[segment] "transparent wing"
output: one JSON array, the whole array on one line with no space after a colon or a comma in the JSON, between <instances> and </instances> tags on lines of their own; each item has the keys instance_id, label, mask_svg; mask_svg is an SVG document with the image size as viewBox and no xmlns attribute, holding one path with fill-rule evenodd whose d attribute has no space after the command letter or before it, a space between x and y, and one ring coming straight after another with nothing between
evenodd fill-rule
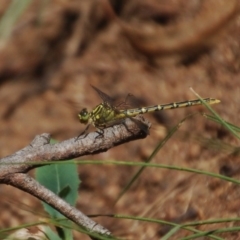
<instances>
[{"instance_id":1,"label":"transparent wing","mask_svg":"<svg viewBox=\"0 0 240 240\"><path fill-rule=\"evenodd\" d=\"M98 94L103 101L105 103L111 106L112 107L114 107L114 104L115 100L109 96L108 95L97 88L91 85L91 86Z\"/></svg>"},{"instance_id":2,"label":"transparent wing","mask_svg":"<svg viewBox=\"0 0 240 240\"><path fill-rule=\"evenodd\" d=\"M139 100L133 95L129 93L127 95L124 100L116 101L116 99L111 97L97 88L91 85L91 86L98 94L103 101L103 102L107 104L107 105L119 110L128 109L126 108L140 107Z\"/></svg>"}]
</instances>

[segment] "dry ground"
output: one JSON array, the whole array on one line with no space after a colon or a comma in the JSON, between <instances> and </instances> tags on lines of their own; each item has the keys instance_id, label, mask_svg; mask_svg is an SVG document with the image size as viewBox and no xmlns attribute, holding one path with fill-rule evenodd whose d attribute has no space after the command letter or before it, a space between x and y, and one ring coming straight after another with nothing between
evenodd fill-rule
<instances>
[{"instance_id":1,"label":"dry ground","mask_svg":"<svg viewBox=\"0 0 240 240\"><path fill-rule=\"evenodd\" d=\"M101 101L90 85L94 85L113 97L124 97L130 92L145 105L185 100L195 98L189 87L193 87L201 96L221 99L221 104L213 107L226 121L239 125L240 79L240 18L237 0L223 1L149 0L111 1L115 16L106 1L72 1L57 0L53 1L38 1L29 5L14 26L11 36L1 43L0 56L0 134L0 157L6 156L27 145L35 135L48 132L59 141L77 136L84 128L78 121L76 115L82 107L92 108ZM218 179L190 173L163 169L146 169L134 185L114 207L114 201L122 189L137 169L132 167L108 166L80 166L79 173L82 183L80 187L77 208L86 214L111 213L157 218L182 223L193 220L236 217L240 216L240 190L239 186ZM209 144L201 144L201 139L210 138L238 146L238 142L220 126L204 118L199 114L186 121L179 130L158 153L152 162L199 169L218 173L220 172L239 179L239 156L231 157L231 147L227 150L220 146L216 148ZM207 110L201 107L162 112L157 115L145 116L153 123L150 135L146 139L128 143L87 159L144 161L167 132L188 114ZM6 228L38 220L43 210L40 202L27 194L11 187L1 185L0 228ZM158 239L169 230L158 225L126 220L99 218L94 219L110 230L114 235L131 239ZM240 225L236 222L198 227L203 230ZM220 236L227 239L240 239L240 234L236 232ZM4 14L10 1L4 0L0 7L0 15ZM189 233L181 230L173 239L177 239ZM76 239L89 239L85 236L76 234ZM24 205L29 206L27 212Z\"/></svg>"}]
</instances>

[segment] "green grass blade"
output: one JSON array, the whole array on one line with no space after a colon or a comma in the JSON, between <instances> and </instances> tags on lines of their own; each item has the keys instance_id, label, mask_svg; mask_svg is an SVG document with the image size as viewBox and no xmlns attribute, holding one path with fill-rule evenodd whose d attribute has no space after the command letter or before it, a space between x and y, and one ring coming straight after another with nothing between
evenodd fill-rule
<instances>
[{"instance_id":1,"label":"green grass blade","mask_svg":"<svg viewBox=\"0 0 240 240\"><path fill-rule=\"evenodd\" d=\"M154 158L159 151L167 142L180 127L185 120L193 116L195 114L191 114L189 115L180 121L177 125L172 128L164 139L158 143L156 147L150 156L145 162L147 163L151 162L153 158ZM129 181L118 196L114 204L116 204L120 199L128 190L136 180L141 174L146 167L147 166L142 166L137 172Z\"/></svg>"},{"instance_id":2,"label":"green grass blade","mask_svg":"<svg viewBox=\"0 0 240 240\"><path fill-rule=\"evenodd\" d=\"M181 227L180 226L176 226L173 228L166 234L162 237L161 236L161 240L167 240L175 234Z\"/></svg>"},{"instance_id":3,"label":"green grass blade","mask_svg":"<svg viewBox=\"0 0 240 240\"><path fill-rule=\"evenodd\" d=\"M212 121L216 122L217 123L221 123L218 119L217 117L213 116L214 115L203 114L203 116ZM237 126L226 121L224 122L235 131L240 132L240 127Z\"/></svg>"},{"instance_id":4,"label":"green grass blade","mask_svg":"<svg viewBox=\"0 0 240 240\"><path fill-rule=\"evenodd\" d=\"M14 25L17 20L21 15L26 8L32 1L30 0L20 0L22 1L16 0L12 0L8 8L0 20L0 36L1 40L7 40L11 33Z\"/></svg>"},{"instance_id":5,"label":"green grass blade","mask_svg":"<svg viewBox=\"0 0 240 240\"><path fill-rule=\"evenodd\" d=\"M203 101L203 97L202 99L199 94L198 94L191 88L190 88L193 93L200 99L202 103L215 117L219 122L220 123L230 132L237 138L240 139L240 137L232 126L231 125L233 124L230 125L219 116L208 104Z\"/></svg>"}]
</instances>

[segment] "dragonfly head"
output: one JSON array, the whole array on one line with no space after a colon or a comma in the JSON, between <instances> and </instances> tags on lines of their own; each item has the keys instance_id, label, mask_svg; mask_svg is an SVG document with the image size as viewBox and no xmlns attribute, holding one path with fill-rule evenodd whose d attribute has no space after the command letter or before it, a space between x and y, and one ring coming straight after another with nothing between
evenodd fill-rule
<instances>
[{"instance_id":1,"label":"dragonfly head","mask_svg":"<svg viewBox=\"0 0 240 240\"><path fill-rule=\"evenodd\" d=\"M79 112L78 117L80 122L84 124L87 124L89 120L90 115L89 114L89 113L86 108L84 108Z\"/></svg>"}]
</instances>

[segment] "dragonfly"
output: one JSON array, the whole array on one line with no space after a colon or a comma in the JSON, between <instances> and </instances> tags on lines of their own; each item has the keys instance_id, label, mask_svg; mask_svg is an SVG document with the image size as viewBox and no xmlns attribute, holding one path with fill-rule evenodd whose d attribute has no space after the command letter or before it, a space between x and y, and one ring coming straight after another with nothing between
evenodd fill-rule
<instances>
[{"instance_id":1,"label":"dragonfly","mask_svg":"<svg viewBox=\"0 0 240 240\"><path fill-rule=\"evenodd\" d=\"M97 88L93 86L91 86L98 94L103 101L103 102L94 107L92 111L88 112L87 108L83 108L78 114L78 116L80 123L87 125L86 129L84 131L81 135L86 132L90 125L92 125L98 129L103 130L103 129L117 124L127 118L132 118L137 116L141 114L150 113L158 111L188 107L199 105L203 105L200 99L189 100L185 101L175 102L165 104L161 104L144 107L136 108L126 108L126 102L129 95L126 97L125 101L117 105L114 104L114 100L108 95ZM203 101L208 104L215 104L220 103L220 100L213 98L204 98Z\"/></svg>"}]
</instances>

